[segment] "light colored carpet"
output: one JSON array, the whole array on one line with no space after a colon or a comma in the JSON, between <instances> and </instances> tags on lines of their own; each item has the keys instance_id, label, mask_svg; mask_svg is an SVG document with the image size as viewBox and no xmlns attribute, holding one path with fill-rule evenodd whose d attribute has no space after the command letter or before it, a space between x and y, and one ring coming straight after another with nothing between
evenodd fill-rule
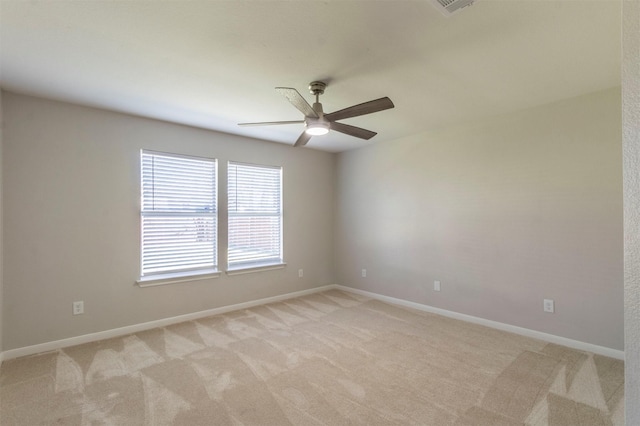
<instances>
[{"instance_id":1,"label":"light colored carpet","mask_svg":"<svg viewBox=\"0 0 640 426\"><path fill-rule=\"evenodd\" d=\"M406 309L337 290L294 299L33 356L4 361L0 373L0 423L4 425L310 425L464 425L485 426L516 425L623 425L623 362L431 314Z\"/></svg>"}]
</instances>

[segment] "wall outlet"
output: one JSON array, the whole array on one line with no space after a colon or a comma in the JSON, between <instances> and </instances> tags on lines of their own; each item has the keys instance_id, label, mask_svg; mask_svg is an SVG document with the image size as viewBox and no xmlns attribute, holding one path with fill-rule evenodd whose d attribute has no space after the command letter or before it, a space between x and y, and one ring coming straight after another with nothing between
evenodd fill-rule
<instances>
[{"instance_id":1,"label":"wall outlet","mask_svg":"<svg viewBox=\"0 0 640 426\"><path fill-rule=\"evenodd\" d=\"M84 312L84 302L82 301L77 301L73 302L73 315L77 315L85 313Z\"/></svg>"},{"instance_id":2,"label":"wall outlet","mask_svg":"<svg viewBox=\"0 0 640 426\"><path fill-rule=\"evenodd\" d=\"M367 271L366 269L362 269L361 273L362 277L365 277L365 279L367 275Z\"/></svg>"},{"instance_id":3,"label":"wall outlet","mask_svg":"<svg viewBox=\"0 0 640 426\"><path fill-rule=\"evenodd\" d=\"M298 272L298 277L301 278L303 277L303 269L299 269Z\"/></svg>"},{"instance_id":4,"label":"wall outlet","mask_svg":"<svg viewBox=\"0 0 640 426\"><path fill-rule=\"evenodd\" d=\"M544 312L550 313L554 313L554 300L550 299L544 299L543 302L543 308Z\"/></svg>"},{"instance_id":5,"label":"wall outlet","mask_svg":"<svg viewBox=\"0 0 640 426\"><path fill-rule=\"evenodd\" d=\"M439 281L434 281L434 291L441 291L441 282Z\"/></svg>"}]
</instances>

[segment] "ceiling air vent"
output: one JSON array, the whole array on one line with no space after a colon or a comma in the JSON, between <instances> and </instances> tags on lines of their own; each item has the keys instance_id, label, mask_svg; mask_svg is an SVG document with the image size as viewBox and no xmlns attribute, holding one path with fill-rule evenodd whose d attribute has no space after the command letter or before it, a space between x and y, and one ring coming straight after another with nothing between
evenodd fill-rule
<instances>
[{"instance_id":1,"label":"ceiling air vent","mask_svg":"<svg viewBox=\"0 0 640 426\"><path fill-rule=\"evenodd\" d=\"M473 4L474 0L430 0L434 7L440 11L444 16L449 16L463 8L469 6Z\"/></svg>"}]
</instances>

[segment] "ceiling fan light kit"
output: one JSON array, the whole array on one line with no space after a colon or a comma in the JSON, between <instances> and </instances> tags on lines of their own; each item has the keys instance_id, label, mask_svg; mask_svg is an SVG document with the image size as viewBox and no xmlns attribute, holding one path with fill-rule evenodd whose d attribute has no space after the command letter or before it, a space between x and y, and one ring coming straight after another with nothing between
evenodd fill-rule
<instances>
[{"instance_id":1,"label":"ceiling fan light kit","mask_svg":"<svg viewBox=\"0 0 640 426\"><path fill-rule=\"evenodd\" d=\"M314 121L308 120L305 124L306 127L305 132L310 135L314 136L318 136L325 135L329 133L330 127L330 123L321 121Z\"/></svg>"},{"instance_id":2,"label":"ceiling fan light kit","mask_svg":"<svg viewBox=\"0 0 640 426\"><path fill-rule=\"evenodd\" d=\"M378 133L347 124L336 122L338 120L360 116L395 107L392 101L387 97L382 98L356 105L328 114L324 113L322 105L319 101L319 96L324 93L327 86L326 82L314 81L309 84L309 90L315 97L315 102L312 107L295 88L276 87L276 91L280 93L305 116L304 120L294 121L263 122L251 123L241 123L237 125L244 126L280 125L288 124L305 123L305 129L295 142L294 146L304 146L312 136L318 136L328 134L332 130L362 139L368 140Z\"/></svg>"}]
</instances>

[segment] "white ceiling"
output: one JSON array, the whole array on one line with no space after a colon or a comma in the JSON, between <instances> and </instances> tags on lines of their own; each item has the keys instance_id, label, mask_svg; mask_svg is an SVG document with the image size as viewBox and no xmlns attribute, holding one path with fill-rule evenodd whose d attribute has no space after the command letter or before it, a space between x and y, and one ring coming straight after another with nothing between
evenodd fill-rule
<instances>
[{"instance_id":1,"label":"white ceiling","mask_svg":"<svg viewBox=\"0 0 640 426\"><path fill-rule=\"evenodd\" d=\"M336 152L422 132L432 128L534 106L620 85L621 35L621 1L614 0L587 1L482 0L450 17L444 17L426 0L404 1L237 1L30 1L0 0L0 85L4 90L61 100L268 140L292 144L303 129L302 125L238 128L237 122L295 120L303 118L273 87L294 87L313 103L307 87L311 80L324 80L330 84L321 99L326 113L384 96L390 96L397 108L343 121L378 132L369 142L333 132L326 136L312 138L307 147Z\"/></svg>"}]
</instances>

